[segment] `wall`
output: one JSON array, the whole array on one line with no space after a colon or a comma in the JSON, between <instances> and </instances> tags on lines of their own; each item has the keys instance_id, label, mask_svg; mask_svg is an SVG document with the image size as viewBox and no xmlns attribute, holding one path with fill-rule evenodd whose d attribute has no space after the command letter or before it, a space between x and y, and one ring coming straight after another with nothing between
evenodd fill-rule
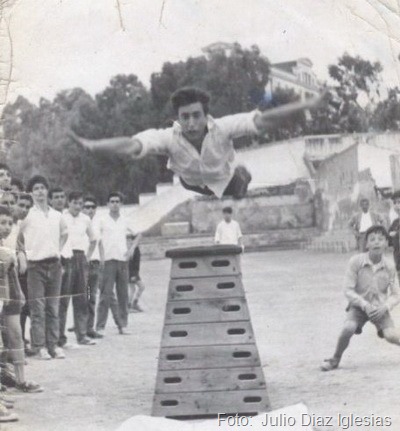
<instances>
[{"instance_id":1,"label":"wall","mask_svg":"<svg viewBox=\"0 0 400 431\"><path fill-rule=\"evenodd\" d=\"M220 201L216 200L197 200L193 202L192 211L192 228L194 233L210 233L214 232L217 225L222 220L222 208L225 206L232 206L234 213L234 218L239 221L243 232L260 232L265 230L286 229L292 229L312 227L314 223L314 210L312 202L301 203L299 197L295 195L287 196L262 196L246 198L239 201L233 201L228 199Z\"/></svg>"},{"instance_id":2,"label":"wall","mask_svg":"<svg viewBox=\"0 0 400 431\"><path fill-rule=\"evenodd\" d=\"M342 229L346 227L349 219L354 211L354 203L357 199L356 195L358 186L358 144L355 144L339 154L333 155L322 162L318 167L316 179L317 195L316 216L317 224L322 230L329 231L336 229Z\"/></svg>"},{"instance_id":3,"label":"wall","mask_svg":"<svg viewBox=\"0 0 400 431\"><path fill-rule=\"evenodd\" d=\"M249 192L248 197L240 200L234 200L227 198L220 200L214 198L200 197L185 202L179 205L158 223L146 232L146 236L160 236L162 225L166 223L187 221L190 225L192 234L214 234L216 226L222 220L222 207L229 206L233 207L234 218L239 221L244 233L262 232L268 230L309 228L314 226L315 222L314 213L314 205L310 185L306 182L300 181L287 188L287 192L291 194L273 196L269 195L266 189Z\"/></svg>"},{"instance_id":4,"label":"wall","mask_svg":"<svg viewBox=\"0 0 400 431\"><path fill-rule=\"evenodd\" d=\"M315 199L316 224L322 231L334 231L348 229L348 222L350 218L359 208L359 200L361 196L369 199L371 204L370 208L388 218L390 207L390 201L381 197L377 192L377 184L375 172L382 158L389 160L387 150L372 147L364 142L360 142L353 145L341 153L332 156L321 162L317 170L316 180L317 184L317 191ZM382 175L378 178L382 180ZM384 175L389 174L385 171Z\"/></svg>"}]
</instances>

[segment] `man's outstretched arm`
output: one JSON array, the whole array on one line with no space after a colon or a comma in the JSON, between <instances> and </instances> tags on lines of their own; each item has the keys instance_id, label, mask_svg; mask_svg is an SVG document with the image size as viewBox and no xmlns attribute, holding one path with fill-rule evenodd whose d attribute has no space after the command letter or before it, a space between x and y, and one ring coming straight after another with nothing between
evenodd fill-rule
<instances>
[{"instance_id":1,"label":"man's outstretched arm","mask_svg":"<svg viewBox=\"0 0 400 431\"><path fill-rule=\"evenodd\" d=\"M271 109L265 111L257 114L254 118L254 122L259 134L265 134L273 128L280 125L278 124L284 120L291 115L297 112L310 109L314 109L319 107L323 104L327 97L327 93L323 92L320 96L307 100L303 102L295 102L287 104Z\"/></svg>"},{"instance_id":2,"label":"man's outstretched arm","mask_svg":"<svg viewBox=\"0 0 400 431\"><path fill-rule=\"evenodd\" d=\"M114 152L120 154L128 154L134 157L138 157L142 153L143 147L141 141L134 139L130 137L118 137L108 138L96 140L86 139L76 135L73 131L69 131L68 135L76 142L86 148L92 151L101 152Z\"/></svg>"}]
</instances>

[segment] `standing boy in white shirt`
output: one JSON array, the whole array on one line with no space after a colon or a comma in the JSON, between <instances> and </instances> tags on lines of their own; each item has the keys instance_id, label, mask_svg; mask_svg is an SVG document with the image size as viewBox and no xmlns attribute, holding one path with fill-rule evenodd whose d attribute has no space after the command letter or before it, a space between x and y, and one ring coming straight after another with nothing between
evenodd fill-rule
<instances>
[{"instance_id":1,"label":"standing boy in white shirt","mask_svg":"<svg viewBox=\"0 0 400 431\"><path fill-rule=\"evenodd\" d=\"M44 177L37 175L29 181L27 191L31 193L34 204L20 226L20 233L23 237L28 264L27 268L28 286L28 295L30 303L31 321L32 348L36 351L41 359L51 359L51 357L63 357L63 350L57 346L59 338L59 300L61 288L61 271L60 252L68 237L68 231L61 214L48 205L48 182Z\"/></svg>"},{"instance_id":2,"label":"standing boy in white shirt","mask_svg":"<svg viewBox=\"0 0 400 431\"><path fill-rule=\"evenodd\" d=\"M224 207L222 211L223 216L223 220L218 224L215 235L215 244L221 244L238 245L243 248L242 234L239 223L232 219L232 215L233 211L231 207Z\"/></svg>"},{"instance_id":3,"label":"standing boy in white shirt","mask_svg":"<svg viewBox=\"0 0 400 431\"><path fill-rule=\"evenodd\" d=\"M99 249L101 262L104 266L102 279L100 287L100 297L98 308L96 327L96 331L102 335L105 328L108 316L108 311L113 300L113 291L115 284L118 304L118 321L117 323L120 334L129 334L126 329L128 322L128 285L129 281L127 256L128 252L126 240L126 235L129 233L135 234L128 227L127 219L120 212L122 201L122 195L116 191L109 194L108 201L109 213L102 218L99 223L100 237Z\"/></svg>"},{"instance_id":4,"label":"standing boy in white shirt","mask_svg":"<svg viewBox=\"0 0 400 431\"><path fill-rule=\"evenodd\" d=\"M87 336L87 330L89 313L88 294L87 288L88 278L88 265L96 245L96 238L92 228L91 218L81 212L83 205L83 192L76 191L69 194L68 199L68 210L64 212L63 217L68 228L69 235L67 244L72 253L71 264L70 292L66 299L60 312L60 327L65 328L65 323L70 295L72 295L73 308L74 314L74 328L78 344L85 345L92 345L96 343ZM89 248L87 251L87 244L89 240ZM64 319L61 323L61 318Z\"/></svg>"}]
</instances>

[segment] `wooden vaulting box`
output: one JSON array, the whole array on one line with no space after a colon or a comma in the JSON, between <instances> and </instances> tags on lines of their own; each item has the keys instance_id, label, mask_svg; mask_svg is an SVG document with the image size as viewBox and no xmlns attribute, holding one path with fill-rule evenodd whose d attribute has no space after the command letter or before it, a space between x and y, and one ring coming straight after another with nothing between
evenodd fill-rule
<instances>
[{"instance_id":1,"label":"wooden vaulting box","mask_svg":"<svg viewBox=\"0 0 400 431\"><path fill-rule=\"evenodd\" d=\"M208 416L220 413L233 413L252 414L269 410L269 403L264 379L241 278L240 247L219 245L208 247L194 247L167 251L166 256L172 258L171 278L169 288L159 358L155 392L152 412L153 416L179 417L192 416Z\"/></svg>"}]
</instances>

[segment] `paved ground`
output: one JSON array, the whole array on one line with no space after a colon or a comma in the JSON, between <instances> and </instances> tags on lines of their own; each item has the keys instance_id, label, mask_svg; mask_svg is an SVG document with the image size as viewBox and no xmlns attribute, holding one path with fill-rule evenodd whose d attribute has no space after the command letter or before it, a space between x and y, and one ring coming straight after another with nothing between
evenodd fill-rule
<instances>
[{"instance_id":1,"label":"paved ground","mask_svg":"<svg viewBox=\"0 0 400 431\"><path fill-rule=\"evenodd\" d=\"M244 284L272 407L277 408L303 401L309 408L311 413L318 415L354 414L372 416L391 416L394 423L391 428L349 428L374 430L383 429L396 431L400 429L399 401L400 397L400 350L378 339L372 325L366 327L363 334L354 339L340 369L332 373L322 373L318 369L322 359L331 356L344 316L345 300L342 293L342 278L348 255L318 254L300 251L282 251L243 255ZM133 335L119 336L111 320L104 340L97 346L67 351L68 359L43 362L31 359L27 368L27 376L45 385L46 391L42 394L17 396L17 411L21 418L20 423L1 428L7 430L40 431L89 430L110 431L132 415L150 413L169 274L169 260L143 262L142 273L147 286L144 304L147 313L131 315L130 325ZM394 313L395 320L400 321L400 307ZM341 428L321 427L321 431Z\"/></svg>"}]
</instances>

